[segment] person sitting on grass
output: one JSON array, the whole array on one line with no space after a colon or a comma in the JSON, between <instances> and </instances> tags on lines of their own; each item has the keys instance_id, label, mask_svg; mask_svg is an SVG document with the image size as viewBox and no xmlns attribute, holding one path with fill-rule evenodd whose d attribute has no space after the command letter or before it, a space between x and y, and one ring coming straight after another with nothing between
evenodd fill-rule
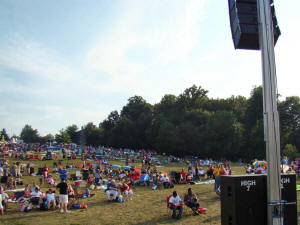
<instances>
[{"instance_id":1,"label":"person sitting on grass","mask_svg":"<svg viewBox=\"0 0 300 225\"><path fill-rule=\"evenodd\" d=\"M191 188L188 188L188 192L184 197L184 201L185 205L192 209L195 215L199 215L198 210L200 206L200 204L198 202L197 196L193 193Z\"/></svg>"},{"instance_id":2,"label":"person sitting on grass","mask_svg":"<svg viewBox=\"0 0 300 225\"><path fill-rule=\"evenodd\" d=\"M53 210L57 209L56 208L56 202L55 195L55 191L52 191L52 189L49 189L47 192L46 196L48 208L49 210L50 208L51 202L52 204Z\"/></svg>"},{"instance_id":3,"label":"person sitting on grass","mask_svg":"<svg viewBox=\"0 0 300 225\"><path fill-rule=\"evenodd\" d=\"M75 193L71 185L69 183L68 188L68 208L72 208L71 207L75 202Z\"/></svg>"},{"instance_id":4,"label":"person sitting on grass","mask_svg":"<svg viewBox=\"0 0 300 225\"><path fill-rule=\"evenodd\" d=\"M20 175L16 177L15 181L16 185L24 185L24 183L21 178Z\"/></svg>"},{"instance_id":5,"label":"person sitting on grass","mask_svg":"<svg viewBox=\"0 0 300 225\"><path fill-rule=\"evenodd\" d=\"M160 181L163 185L165 189L170 187L170 182L168 177L165 173L165 175L161 176Z\"/></svg>"},{"instance_id":6,"label":"person sitting on grass","mask_svg":"<svg viewBox=\"0 0 300 225\"><path fill-rule=\"evenodd\" d=\"M125 183L127 182L123 182L120 186L120 190L122 195L125 196L126 200L132 200L133 191L131 190L129 185L127 184Z\"/></svg>"},{"instance_id":7,"label":"person sitting on grass","mask_svg":"<svg viewBox=\"0 0 300 225\"><path fill-rule=\"evenodd\" d=\"M9 197L7 193L4 193L4 190L2 186L0 186L0 195L1 195L0 197L2 197L2 202L1 200L2 206L4 207L4 211L5 213L8 207L8 201Z\"/></svg>"},{"instance_id":8,"label":"person sitting on grass","mask_svg":"<svg viewBox=\"0 0 300 225\"><path fill-rule=\"evenodd\" d=\"M34 205L39 205L41 202L42 193L41 193L39 188L37 187L36 186L35 190L30 193L30 202Z\"/></svg>"},{"instance_id":9,"label":"person sitting on grass","mask_svg":"<svg viewBox=\"0 0 300 225\"><path fill-rule=\"evenodd\" d=\"M7 206L6 204L8 203L5 201L5 198L2 198L5 196L2 186L0 186L0 211L1 215L4 215L4 208L8 207Z\"/></svg>"},{"instance_id":10,"label":"person sitting on grass","mask_svg":"<svg viewBox=\"0 0 300 225\"><path fill-rule=\"evenodd\" d=\"M50 186L55 187L56 185L56 184L52 176L50 174L47 178L47 184Z\"/></svg>"},{"instance_id":11,"label":"person sitting on grass","mask_svg":"<svg viewBox=\"0 0 300 225\"><path fill-rule=\"evenodd\" d=\"M33 185L31 187L31 192L34 192L36 188L40 189L38 185L34 182L33 181Z\"/></svg>"},{"instance_id":12,"label":"person sitting on grass","mask_svg":"<svg viewBox=\"0 0 300 225\"><path fill-rule=\"evenodd\" d=\"M199 175L200 181L204 180L205 178L205 172L203 168L201 166L199 169Z\"/></svg>"},{"instance_id":13,"label":"person sitting on grass","mask_svg":"<svg viewBox=\"0 0 300 225\"><path fill-rule=\"evenodd\" d=\"M174 218L180 219L182 217L183 207L182 201L180 197L178 196L176 191L173 191L173 193L169 200L170 207L169 207L172 211L173 209L172 218ZM176 210L180 211L179 212L177 216L176 215Z\"/></svg>"},{"instance_id":14,"label":"person sitting on grass","mask_svg":"<svg viewBox=\"0 0 300 225\"><path fill-rule=\"evenodd\" d=\"M108 182L107 189L105 190L107 197L108 201L109 201L116 200L119 194L115 181L116 180L112 180L109 184ZM113 198L111 199L113 200L111 200L110 196L111 198L111 194Z\"/></svg>"},{"instance_id":15,"label":"person sitting on grass","mask_svg":"<svg viewBox=\"0 0 300 225\"><path fill-rule=\"evenodd\" d=\"M0 194L0 211L1 215L4 215L4 208L2 204L2 196L1 192L3 192L1 189Z\"/></svg>"}]
</instances>

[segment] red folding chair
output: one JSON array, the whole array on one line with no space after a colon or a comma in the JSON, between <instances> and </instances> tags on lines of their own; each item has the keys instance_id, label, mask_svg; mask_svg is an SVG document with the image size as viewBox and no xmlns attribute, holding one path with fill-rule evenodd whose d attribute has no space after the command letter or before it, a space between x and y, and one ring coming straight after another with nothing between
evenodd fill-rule
<instances>
[{"instance_id":1,"label":"red folding chair","mask_svg":"<svg viewBox=\"0 0 300 225\"><path fill-rule=\"evenodd\" d=\"M171 208L170 207L169 199L171 198L171 195L167 196L166 199L167 209Z\"/></svg>"}]
</instances>

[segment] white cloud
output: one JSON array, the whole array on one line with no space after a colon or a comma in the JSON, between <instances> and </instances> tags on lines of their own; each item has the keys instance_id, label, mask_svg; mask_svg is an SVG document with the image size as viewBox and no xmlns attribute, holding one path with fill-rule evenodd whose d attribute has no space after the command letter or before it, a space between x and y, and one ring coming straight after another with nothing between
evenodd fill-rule
<instances>
[{"instance_id":1,"label":"white cloud","mask_svg":"<svg viewBox=\"0 0 300 225\"><path fill-rule=\"evenodd\" d=\"M172 80L177 73L166 68L172 64L177 64L179 60L184 61L198 43L200 32L201 20L206 5L209 1L190 0L192 1L178 1L173 6L167 1L136 2L126 5L117 21L113 23L110 31L100 38L99 42L93 46L87 51L85 61L85 68L91 72L101 72L106 74L109 78L108 82L98 83L93 84L94 88L111 92L115 90L141 95L151 100L158 101L167 90L174 90L172 87L168 88L167 80ZM150 50L153 55L150 59L145 59L141 64L138 59L133 59L126 56L131 49L139 48L139 46L143 46L142 52L145 48ZM140 56L143 57L143 51Z\"/></svg>"},{"instance_id":2,"label":"white cloud","mask_svg":"<svg viewBox=\"0 0 300 225\"><path fill-rule=\"evenodd\" d=\"M39 78L44 78L52 81L59 82L65 82L81 76L71 68L59 57L57 53L52 50L42 46L39 43L18 38L11 41L11 45L0 48L0 65L7 67L14 70L24 72Z\"/></svg>"},{"instance_id":3,"label":"white cloud","mask_svg":"<svg viewBox=\"0 0 300 225\"><path fill-rule=\"evenodd\" d=\"M74 123L80 125L93 121L97 124L113 110L120 110L130 96L140 95L152 104L158 102L164 94L180 94L186 88L194 84L201 86L209 91L209 96L223 98L239 94L249 96L251 88L262 83L260 57L260 53L251 51L235 51L231 40L227 5L227 1L211 0L179 0L127 1L118 1L114 18L101 16L110 27L108 31L99 27L99 38L93 37L96 42L82 44L90 47L83 53L74 46L73 52L76 56L76 62L73 61L74 57L47 46L47 40L34 41L26 40L19 36L14 38L12 42L3 41L0 45L0 69L6 68L10 69L6 76L12 71L16 77L15 85L6 78L0 77L4 82L0 83L0 93L10 95L10 103L4 102L4 107L0 108L0 121L3 126L15 129L21 129L26 122L39 129L41 133L56 132L61 128ZM297 28L299 19L297 8L279 1L276 7L279 22L282 32L281 36L276 47L276 53L279 91L284 96L299 95L298 80L299 74L297 64L299 50L298 39L300 34ZM17 84L18 77L23 77L30 82ZM218 37L219 29L225 32ZM53 40L58 41L57 36L52 36ZM216 9L218 5L218 13L214 14Z\"/></svg>"}]
</instances>

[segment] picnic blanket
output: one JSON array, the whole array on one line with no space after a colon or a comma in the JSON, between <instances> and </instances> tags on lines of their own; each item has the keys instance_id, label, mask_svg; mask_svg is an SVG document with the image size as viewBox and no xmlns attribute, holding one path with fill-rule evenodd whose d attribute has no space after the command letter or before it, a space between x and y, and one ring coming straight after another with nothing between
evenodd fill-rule
<instances>
[{"instance_id":1,"label":"picnic blanket","mask_svg":"<svg viewBox=\"0 0 300 225\"><path fill-rule=\"evenodd\" d=\"M4 191L5 193L8 192L20 192L25 190L25 188L20 188L22 189L18 189L8 190Z\"/></svg>"},{"instance_id":2,"label":"picnic blanket","mask_svg":"<svg viewBox=\"0 0 300 225\"><path fill-rule=\"evenodd\" d=\"M215 182L215 180L206 180L208 181L196 182L195 183L196 185L201 184L214 184Z\"/></svg>"}]
</instances>

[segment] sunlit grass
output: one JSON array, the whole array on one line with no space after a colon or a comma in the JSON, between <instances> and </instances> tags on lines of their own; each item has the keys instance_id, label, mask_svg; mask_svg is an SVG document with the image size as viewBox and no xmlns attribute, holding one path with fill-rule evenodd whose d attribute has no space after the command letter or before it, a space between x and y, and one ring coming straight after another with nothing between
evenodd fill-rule
<instances>
[{"instance_id":1,"label":"sunlit grass","mask_svg":"<svg viewBox=\"0 0 300 225\"><path fill-rule=\"evenodd\" d=\"M8 211L4 216L0 216L0 224L9 225L34 224L74 224L78 224L82 225L87 224L130 224L134 225L155 224L190 224L217 225L221 224L220 219L220 200L214 192L212 184L206 185L203 184L199 185L176 185L174 189L167 189L152 190L151 187L138 187L134 189L134 197L132 201L128 201L124 203L108 203L103 190L94 190L95 196L88 199L80 200L88 205L88 210L72 210L70 214L61 214L57 211L39 211L33 210L28 213L18 212L18 205L14 203L10 203ZM181 198L190 186L197 195L200 201L201 207L207 208L207 212L198 216L194 216L189 208L184 208L183 218L180 220L174 220L170 218L171 211L166 208L166 196L170 194L175 190L179 193ZM179 170L184 167L186 170L186 166L175 164L169 164L168 166L159 168L162 171L168 172L174 170ZM39 177L35 177L23 176L25 183L39 182ZM237 174L245 173L243 167L239 166L233 166L232 169ZM38 167L42 167L45 163L40 161L30 161L35 164L36 172ZM52 170L53 161L46 161ZM48 187L42 184L42 191L46 191ZM298 213L300 210L299 204L300 200L300 196L298 193ZM112 162L116 164L124 165L124 162ZM140 163L136 163L136 167L140 167ZM79 160L69 162L75 162ZM55 177L58 178L57 174ZM64 165L68 162L66 161Z\"/></svg>"}]
</instances>

